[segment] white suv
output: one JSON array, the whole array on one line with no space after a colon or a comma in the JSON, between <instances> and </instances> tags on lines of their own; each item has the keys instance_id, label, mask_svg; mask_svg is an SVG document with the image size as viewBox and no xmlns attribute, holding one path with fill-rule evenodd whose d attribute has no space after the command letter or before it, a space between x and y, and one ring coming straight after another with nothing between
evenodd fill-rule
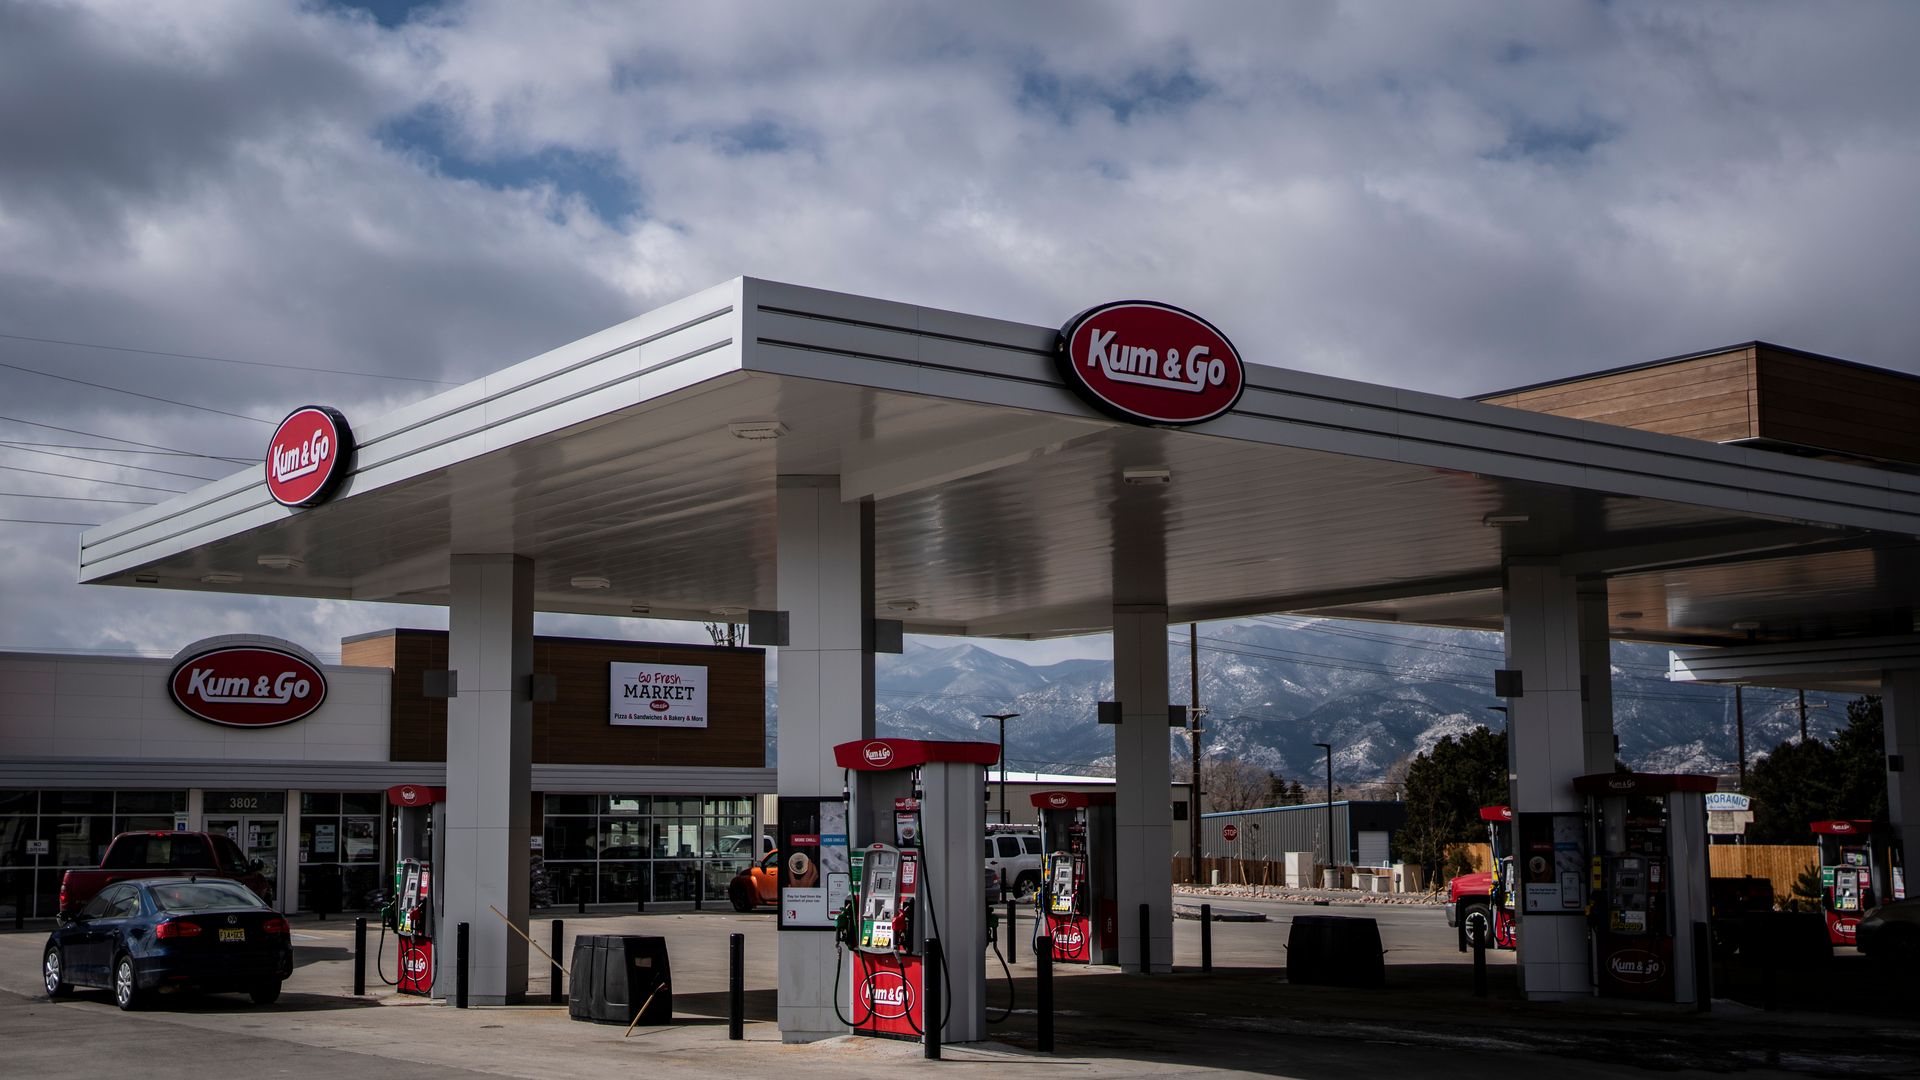
<instances>
[{"instance_id":1,"label":"white suv","mask_svg":"<svg viewBox=\"0 0 1920 1080\"><path fill-rule=\"evenodd\" d=\"M985 865L996 871L1010 893L1024 897L1039 889L1045 859L1039 828L1033 825L994 825L988 826L985 842Z\"/></svg>"}]
</instances>

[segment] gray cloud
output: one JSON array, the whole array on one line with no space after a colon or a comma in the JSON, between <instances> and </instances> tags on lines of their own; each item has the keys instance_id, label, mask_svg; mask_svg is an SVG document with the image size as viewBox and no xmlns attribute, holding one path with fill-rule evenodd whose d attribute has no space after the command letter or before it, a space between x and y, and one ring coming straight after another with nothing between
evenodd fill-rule
<instances>
[{"instance_id":1,"label":"gray cloud","mask_svg":"<svg viewBox=\"0 0 1920 1080\"><path fill-rule=\"evenodd\" d=\"M1156 295L1206 313L1256 360L1451 393L1480 391L1759 337L1889 367L1920 371L1910 283L1920 277L1920 216L1912 212L1920 76L1907 58L1920 18L1913 5L1566 3L1355 4L986 3L951 7L579 4L532 17L510 0L445 4L381 22L347 9L238 0L190 6L28 1L0 13L0 332L439 379L470 379L710 283L744 272L1047 324L1114 295ZM0 524L8 643L157 647L221 627L274 628L326 650L334 636L426 611L155 595L72 586L74 529ZM0 360L267 417L314 397L373 414L431 388L0 341ZM0 370L6 414L244 458L257 454L262 427ZM96 521L124 507L2 499L0 516ZM127 489L16 474L4 490L129 498ZM73 465L71 473L144 484L152 474ZM32 437L0 421L0 439Z\"/></svg>"}]
</instances>

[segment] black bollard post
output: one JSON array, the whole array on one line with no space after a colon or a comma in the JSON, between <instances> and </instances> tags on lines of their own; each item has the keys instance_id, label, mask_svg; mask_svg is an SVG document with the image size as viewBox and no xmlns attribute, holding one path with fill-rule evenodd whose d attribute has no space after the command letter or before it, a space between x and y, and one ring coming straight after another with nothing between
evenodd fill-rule
<instances>
[{"instance_id":1,"label":"black bollard post","mask_svg":"<svg viewBox=\"0 0 1920 1080\"><path fill-rule=\"evenodd\" d=\"M1486 943L1483 935L1475 935L1473 941L1473 992L1475 997L1486 998L1488 994L1486 959Z\"/></svg>"},{"instance_id":2,"label":"black bollard post","mask_svg":"<svg viewBox=\"0 0 1920 1080\"><path fill-rule=\"evenodd\" d=\"M549 998L550 1004L562 1004L566 1002L566 993L564 983L564 972L558 958L562 955L564 940L564 921L557 918L552 920L551 929L550 972L550 987Z\"/></svg>"},{"instance_id":3,"label":"black bollard post","mask_svg":"<svg viewBox=\"0 0 1920 1080\"><path fill-rule=\"evenodd\" d=\"M1201 904L1201 968L1203 972L1210 972L1212 967L1211 904Z\"/></svg>"},{"instance_id":4,"label":"black bollard post","mask_svg":"<svg viewBox=\"0 0 1920 1080\"><path fill-rule=\"evenodd\" d=\"M1140 974L1147 975L1152 973L1151 952L1151 931L1152 921L1150 904L1142 903L1139 907L1140 922L1139 926L1140 938Z\"/></svg>"},{"instance_id":5,"label":"black bollard post","mask_svg":"<svg viewBox=\"0 0 1920 1080\"><path fill-rule=\"evenodd\" d=\"M1038 1051L1044 1053L1054 1052L1054 1029L1052 967L1054 944L1052 936L1041 936L1035 944L1036 980L1037 1001L1036 1012Z\"/></svg>"},{"instance_id":6,"label":"black bollard post","mask_svg":"<svg viewBox=\"0 0 1920 1080\"><path fill-rule=\"evenodd\" d=\"M1006 923L1007 927L1006 942L1006 959L1009 964L1017 962L1016 906L1014 900L1008 900L1006 907Z\"/></svg>"},{"instance_id":7,"label":"black bollard post","mask_svg":"<svg viewBox=\"0 0 1920 1080\"><path fill-rule=\"evenodd\" d=\"M1693 927L1693 954L1695 970L1696 1012L1710 1012L1713 986L1713 966L1712 943L1707 922L1694 922Z\"/></svg>"},{"instance_id":8,"label":"black bollard post","mask_svg":"<svg viewBox=\"0 0 1920 1080\"><path fill-rule=\"evenodd\" d=\"M922 960L922 1024L924 1032L924 1058L931 1060L941 1059L942 1020L941 943L938 938L928 938L925 943L925 954Z\"/></svg>"},{"instance_id":9,"label":"black bollard post","mask_svg":"<svg viewBox=\"0 0 1920 1080\"><path fill-rule=\"evenodd\" d=\"M470 923L462 922L457 925L456 952L456 1008L465 1009L469 1007L469 949Z\"/></svg>"},{"instance_id":10,"label":"black bollard post","mask_svg":"<svg viewBox=\"0 0 1920 1080\"><path fill-rule=\"evenodd\" d=\"M586 909L587 901L583 892L578 900L577 913L583 917L586 913Z\"/></svg>"},{"instance_id":11,"label":"black bollard post","mask_svg":"<svg viewBox=\"0 0 1920 1080\"><path fill-rule=\"evenodd\" d=\"M22 930L24 925L24 912L27 905L30 893L29 883L33 873L28 870L16 870L12 873L15 901L14 930Z\"/></svg>"},{"instance_id":12,"label":"black bollard post","mask_svg":"<svg viewBox=\"0 0 1920 1080\"><path fill-rule=\"evenodd\" d=\"M355 921L355 936L353 976L353 992L355 996L363 996L366 991L366 963L367 921L365 917L357 917Z\"/></svg>"},{"instance_id":13,"label":"black bollard post","mask_svg":"<svg viewBox=\"0 0 1920 1080\"><path fill-rule=\"evenodd\" d=\"M744 934L734 933L729 935L729 1023L728 1040L739 1041L744 1039Z\"/></svg>"}]
</instances>

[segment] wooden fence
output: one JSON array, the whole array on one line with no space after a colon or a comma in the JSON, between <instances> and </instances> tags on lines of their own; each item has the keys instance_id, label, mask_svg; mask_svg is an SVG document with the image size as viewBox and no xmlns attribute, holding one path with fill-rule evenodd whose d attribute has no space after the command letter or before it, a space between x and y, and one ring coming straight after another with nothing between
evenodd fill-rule
<instances>
[{"instance_id":1,"label":"wooden fence","mask_svg":"<svg viewBox=\"0 0 1920 1080\"><path fill-rule=\"evenodd\" d=\"M1749 876L1770 879L1777 902L1785 902L1793 895L1794 883L1802 873L1818 867L1818 847L1810 845L1723 845L1708 846L1710 871L1712 877L1738 877Z\"/></svg>"}]
</instances>

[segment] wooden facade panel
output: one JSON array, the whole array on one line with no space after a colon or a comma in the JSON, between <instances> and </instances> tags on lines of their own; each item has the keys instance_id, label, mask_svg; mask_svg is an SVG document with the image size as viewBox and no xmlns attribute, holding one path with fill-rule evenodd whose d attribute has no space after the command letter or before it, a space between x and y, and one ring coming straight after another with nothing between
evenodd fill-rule
<instances>
[{"instance_id":1,"label":"wooden facade panel","mask_svg":"<svg viewBox=\"0 0 1920 1080\"><path fill-rule=\"evenodd\" d=\"M1486 402L1542 413L1712 441L1727 441L1751 437L1753 413L1752 349L1739 350L1491 397Z\"/></svg>"},{"instance_id":2,"label":"wooden facade panel","mask_svg":"<svg viewBox=\"0 0 1920 1080\"><path fill-rule=\"evenodd\" d=\"M1760 414L1758 432L1762 437L1846 453L1920 463L1920 381L1904 375L1766 350L1759 359Z\"/></svg>"},{"instance_id":3,"label":"wooden facade panel","mask_svg":"<svg viewBox=\"0 0 1920 1080\"><path fill-rule=\"evenodd\" d=\"M533 706L532 755L537 763L633 765L679 765L756 768L765 766L765 653L757 649L662 645L544 637L535 639L534 671L556 676L557 701ZM401 630L390 636L352 643L358 656L376 657L385 648L393 671L390 749L395 760L445 761L447 702L422 696L422 672L447 667L447 635L441 631ZM707 729L617 727L609 724L609 665L617 661L706 667L707 673Z\"/></svg>"}]
</instances>

